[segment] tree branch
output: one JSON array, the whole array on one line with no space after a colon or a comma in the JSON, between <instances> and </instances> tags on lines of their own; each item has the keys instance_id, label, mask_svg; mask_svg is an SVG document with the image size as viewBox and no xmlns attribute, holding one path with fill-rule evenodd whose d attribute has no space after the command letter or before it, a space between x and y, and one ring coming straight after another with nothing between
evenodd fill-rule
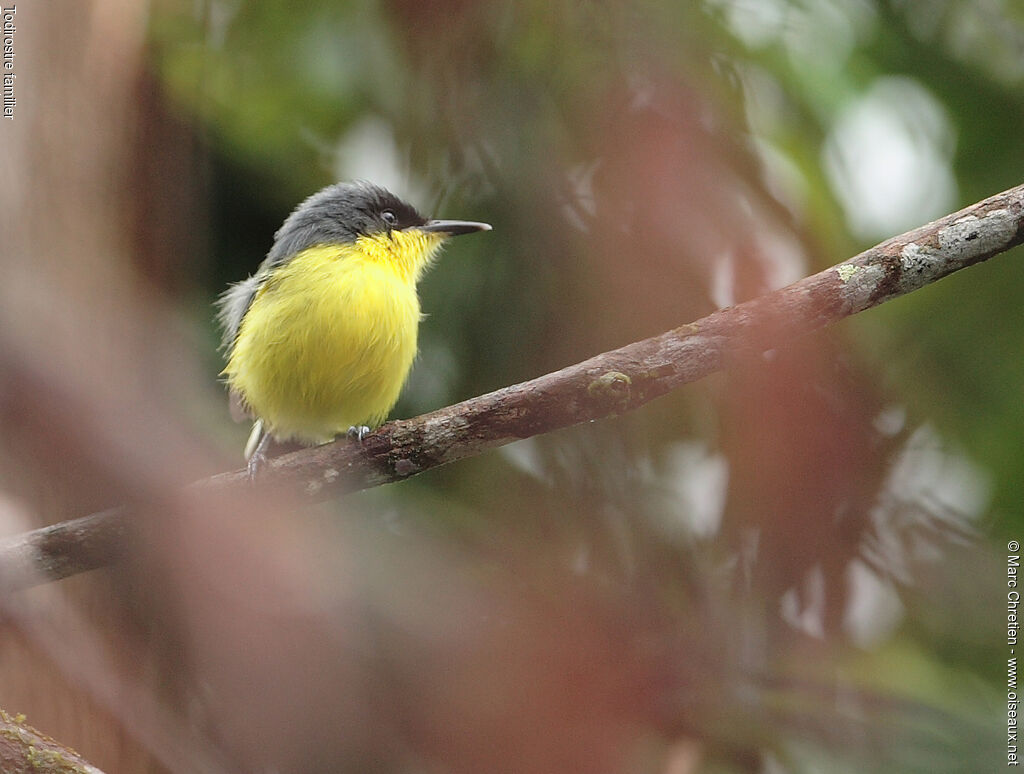
<instances>
[{"instance_id":1,"label":"tree branch","mask_svg":"<svg viewBox=\"0 0 1024 774\"><path fill-rule=\"evenodd\" d=\"M411 419L389 422L357 444L344 440L273 459L255 484L256 488L287 485L313 501L404 479L429 469L522 439L568 426L631 411L676 388L724 368L742 357L779 346L794 338L916 290L961 269L980 262L1024 242L1024 184L887 241L826 270L748 302L716 312L693 323L600 355L567 368ZM122 541L124 512L116 509L32 531L0 545L0 568L15 587L32 583L24 573L9 571L32 568L35 574L57 579L110 563L117 557ZM246 472L236 470L195 483L198 491L246 486Z\"/></svg>"},{"instance_id":2,"label":"tree branch","mask_svg":"<svg viewBox=\"0 0 1024 774\"><path fill-rule=\"evenodd\" d=\"M86 762L74 751L26 724L23 716L13 717L0 709L0 769L7 774L45 774L49 772L56 774L104 774L100 770Z\"/></svg>"}]
</instances>

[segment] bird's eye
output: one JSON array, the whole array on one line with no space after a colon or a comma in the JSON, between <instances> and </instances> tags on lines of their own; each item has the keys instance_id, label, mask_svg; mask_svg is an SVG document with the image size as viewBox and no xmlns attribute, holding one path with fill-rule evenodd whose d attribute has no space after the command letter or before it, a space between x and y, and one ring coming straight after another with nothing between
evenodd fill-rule
<instances>
[{"instance_id":1,"label":"bird's eye","mask_svg":"<svg viewBox=\"0 0 1024 774\"><path fill-rule=\"evenodd\" d=\"M394 211L387 209L382 211L381 216L382 220L390 227L398 226L398 218Z\"/></svg>"}]
</instances>

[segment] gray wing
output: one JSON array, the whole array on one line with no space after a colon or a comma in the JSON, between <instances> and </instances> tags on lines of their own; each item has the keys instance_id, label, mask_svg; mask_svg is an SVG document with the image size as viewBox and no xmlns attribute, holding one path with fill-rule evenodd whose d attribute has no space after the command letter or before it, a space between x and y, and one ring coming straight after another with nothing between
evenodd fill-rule
<instances>
[{"instance_id":1,"label":"gray wing","mask_svg":"<svg viewBox=\"0 0 1024 774\"><path fill-rule=\"evenodd\" d=\"M220 348L229 354L242 325L242 320L267 275L259 271L247 279L233 285L229 285L216 301L217 319L221 327ZM237 422L242 422L247 418L251 418L252 414L239 393L229 390L227 396L227 404L230 409L232 419Z\"/></svg>"},{"instance_id":2,"label":"gray wing","mask_svg":"<svg viewBox=\"0 0 1024 774\"><path fill-rule=\"evenodd\" d=\"M229 354L234 345L241 323L254 297L267 275L261 271L257 274L230 286L216 301L217 319L222 329L221 349ZM232 417L237 423L253 416L241 396L233 390L229 392L229 408Z\"/></svg>"},{"instance_id":3,"label":"gray wing","mask_svg":"<svg viewBox=\"0 0 1024 774\"><path fill-rule=\"evenodd\" d=\"M261 271L243 281L230 285L226 291L216 301L217 312L216 317L222 329L221 347L225 351L230 351L233 346L242 321L256 293L266 277L266 273Z\"/></svg>"}]
</instances>

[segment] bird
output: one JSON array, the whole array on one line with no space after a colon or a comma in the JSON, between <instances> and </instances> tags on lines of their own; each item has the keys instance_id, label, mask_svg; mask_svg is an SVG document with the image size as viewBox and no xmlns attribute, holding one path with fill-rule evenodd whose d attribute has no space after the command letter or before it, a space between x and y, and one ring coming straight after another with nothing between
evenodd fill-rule
<instances>
[{"instance_id":1,"label":"bird","mask_svg":"<svg viewBox=\"0 0 1024 774\"><path fill-rule=\"evenodd\" d=\"M270 444L309 446L328 442L345 433L359 441L385 420L396 403L415 359L421 310L416 286L450 237L491 230L490 224L475 221L427 219L409 204L382 187L366 181L334 183L313 194L298 205L275 234L272 247L253 275L228 287L215 302L226 363L221 375L227 386L233 417L254 420L245 454L249 476L253 479L266 463Z\"/></svg>"}]
</instances>

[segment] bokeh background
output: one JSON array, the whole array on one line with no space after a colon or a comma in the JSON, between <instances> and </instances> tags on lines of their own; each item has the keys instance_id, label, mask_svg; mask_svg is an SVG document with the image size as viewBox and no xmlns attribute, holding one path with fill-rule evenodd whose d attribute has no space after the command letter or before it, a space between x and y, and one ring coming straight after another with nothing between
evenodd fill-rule
<instances>
[{"instance_id":1,"label":"bokeh background","mask_svg":"<svg viewBox=\"0 0 1024 774\"><path fill-rule=\"evenodd\" d=\"M408 417L545 373L756 296L1024 180L1024 6L1014 0L633 0L280 2L63 0L17 7L15 120L0 125L0 526L9 535L127 501L135 514L119 566L10 596L0 624L0 703L111 772L876 772L990 771L1005 765L1006 542L1024 536L1024 366L1023 257L1019 249L613 419L526 440L406 481L319 506L241 496L199 503L181 493L183 483L239 466L247 429L229 421L211 305L219 291L256 269L282 220L302 197L335 180L365 178L387 186L434 216L490 221L495 231L454 242L422 284L421 354L394 416Z\"/></svg>"}]
</instances>

